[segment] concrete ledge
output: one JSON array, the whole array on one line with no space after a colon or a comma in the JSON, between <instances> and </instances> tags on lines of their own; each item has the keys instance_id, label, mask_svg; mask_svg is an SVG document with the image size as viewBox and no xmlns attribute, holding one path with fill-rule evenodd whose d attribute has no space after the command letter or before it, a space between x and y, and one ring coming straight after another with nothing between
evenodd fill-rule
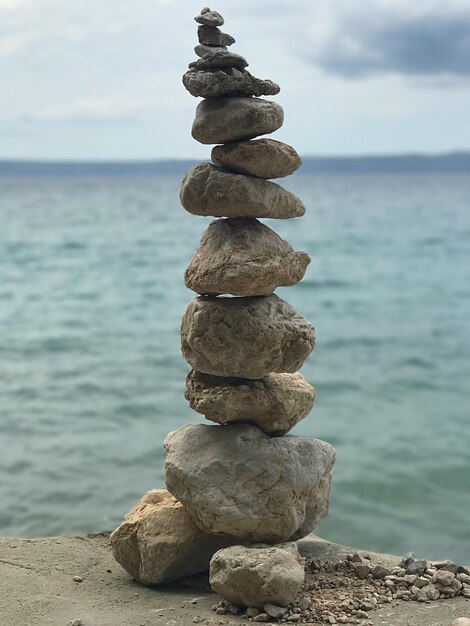
<instances>
[{"instance_id":1,"label":"concrete ledge","mask_svg":"<svg viewBox=\"0 0 470 626\"><path fill-rule=\"evenodd\" d=\"M112 558L107 534L86 537L55 537L31 539L0 538L0 607L1 623L7 626L67 626L72 620L81 619L83 626L191 626L196 616L213 623L247 624L246 620L232 616L216 616L210 607L219 599L207 586L204 577L198 577L184 585L155 588L143 587L130 578ZM470 602L462 597L425 604L413 602L398 602L371 613L369 623L382 626L450 626L457 617L470 617ZM333 561L341 559L354 549L325 541L313 535L299 542L302 554L320 561ZM393 556L369 553L373 562L395 565L399 559ZM82 577L82 582L73 581L75 576Z\"/></svg>"}]
</instances>

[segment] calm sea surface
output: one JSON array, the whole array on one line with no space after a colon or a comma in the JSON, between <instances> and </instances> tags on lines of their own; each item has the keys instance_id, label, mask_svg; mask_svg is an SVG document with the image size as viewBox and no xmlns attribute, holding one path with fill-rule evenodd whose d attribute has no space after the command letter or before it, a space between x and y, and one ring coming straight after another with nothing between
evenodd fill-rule
<instances>
[{"instance_id":1,"label":"calm sea surface","mask_svg":"<svg viewBox=\"0 0 470 626\"><path fill-rule=\"evenodd\" d=\"M167 431L204 419L189 409L182 393L188 367L179 352L179 321L192 294L185 289L182 276L208 220L191 216L178 205L179 177L133 177L123 178L1 178L0 187L0 534L25 536L84 533L112 528L147 489L164 486L162 443ZM411 550L423 556L470 562L470 177L455 175L303 176L292 177L286 184L303 198L308 208L306 218L269 223L296 248L306 250L314 259L302 284L278 292L316 325L318 344L302 371L317 390L316 407L293 433L324 438L338 449L330 514L317 528L324 538L368 549L404 553Z\"/></svg>"}]
</instances>

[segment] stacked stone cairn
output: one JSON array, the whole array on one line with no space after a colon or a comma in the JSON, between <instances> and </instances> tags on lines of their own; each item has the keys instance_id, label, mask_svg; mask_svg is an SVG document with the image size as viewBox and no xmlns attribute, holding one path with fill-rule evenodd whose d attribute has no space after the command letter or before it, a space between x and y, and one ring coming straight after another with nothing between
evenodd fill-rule
<instances>
[{"instance_id":1,"label":"stacked stone cairn","mask_svg":"<svg viewBox=\"0 0 470 626\"><path fill-rule=\"evenodd\" d=\"M289 219L303 216L305 208L300 199L269 179L287 176L300 167L301 159L292 147L272 139L255 137L276 131L283 124L283 109L277 103L259 97L279 93L279 85L253 77L246 69L248 63L243 57L228 50L235 40L220 30L224 22L220 14L205 7L197 18L199 43L194 50L199 57L182 77L185 88L194 96L204 98L197 108L191 135L202 144L217 144L212 151L212 163L199 163L188 172L181 185L181 203L190 214L217 217L208 227L184 276L187 287L200 295L189 304L181 324L182 353L193 369L186 380L186 397L191 407L217 425L187 425L168 435L164 444L166 490L149 491L112 535L114 557L137 581L154 586L210 569L210 586L233 604L262 608L267 604L286 606L297 595L304 578L304 568L295 541L311 532L319 518L327 513L334 449L324 441L296 436L284 436L313 409L314 389L298 371L315 345L314 327L289 304L273 293L277 287L293 285L302 280L311 257L294 249L257 218Z\"/></svg>"}]
</instances>

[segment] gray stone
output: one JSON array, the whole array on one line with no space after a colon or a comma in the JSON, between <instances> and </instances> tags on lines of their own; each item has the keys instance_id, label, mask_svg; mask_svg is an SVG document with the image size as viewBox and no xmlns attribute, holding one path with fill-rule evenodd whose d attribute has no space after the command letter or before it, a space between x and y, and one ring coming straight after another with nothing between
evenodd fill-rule
<instances>
[{"instance_id":1,"label":"gray stone","mask_svg":"<svg viewBox=\"0 0 470 626\"><path fill-rule=\"evenodd\" d=\"M278 619L284 616L287 612L287 608L268 603L263 607L265 612L271 617L277 619Z\"/></svg>"},{"instance_id":2,"label":"gray stone","mask_svg":"<svg viewBox=\"0 0 470 626\"><path fill-rule=\"evenodd\" d=\"M300 157L292 147L284 143L271 139L264 138L257 140L233 143L217 146L212 149L211 159L216 165L224 167L239 173L268 179L288 176L297 170L302 162Z\"/></svg>"},{"instance_id":3,"label":"gray stone","mask_svg":"<svg viewBox=\"0 0 470 626\"><path fill-rule=\"evenodd\" d=\"M229 46L235 43L235 39L230 35L222 32L219 28L205 25L198 26L198 39L200 44L214 46Z\"/></svg>"},{"instance_id":4,"label":"gray stone","mask_svg":"<svg viewBox=\"0 0 470 626\"><path fill-rule=\"evenodd\" d=\"M281 219L288 219L302 216L305 212L305 207L299 198L276 183L258 178L227 172L214 165L206 163L201 163L192 168L186 175L182 182L180 194L180 199L183 206L190 213L203 216L226 217L245 217Z\"/></svg>"},{"instance_id":5,"label":"gray stone","mask_svg":"<svg viewBox=\"0 0 470 626\"><path fill-rule=\"evenodd\" d=\"M251 423L270 435L284 435L309 413L313 407L315 392L313 387L307 383L300 373L288 374L284 373L268 374L265 378L258 380L219 377L201 373L193 370L187 375L185 397L189 401L191 408L202 414L209 420L222 424L241 422Z\"/></svg>"},{"instance_id":6,"label":"gray stone","mask_svg":"<svg viewBox=\"0 0 470 626\"><path fill-rule=\"evenodd\" d=\"M218 295L223 293L239 296L269 295L280 286L288 286L296 284L304 277L306 269L311 259L305 252L294 252L291 246L277 235L272 229L255 219L231 218L213 221L202 236L199 248L185 272L185 283L188 288L200 294Z\"/></svg>"},{"instance_id":7,"label":"gray stone","mask_svg":"<svg viewBox=\"0 0 470 626\"><path fill-rule=\"evenodd\" d=\"M388 577L391 573L391 571L387 568L381 565L377 565L373 568L372 573L374 577L375 578L384 580L387 575Z\"/></svg>"},{"instance_id":8,"label":"gray stone","mask_svg":"<svg viewBox=\"0 0 470 626\"><path fill-rule=\"evenodd\" d=\"M272 372L282 372L293 373L299 369L314 347L315 335L313 326L289 304L274 294L270 296L246 298L204 297L195 298L189 305L184 315L181 330L181 343L183 355L193 368L200 372L218 376L257 379L262 378Z\"/></svg>"},{"instance_id":9,"label":"gray stone","mask_svg":"<svg viewBox=\"0 0 470 626\"><path fill-rule=\"evenodd\" d=\"M235 68L242 71L248 66L248 63L244 57L227 50L211 50L196 62L196 69L209 71L214 70L228 68Z\"/></svg>"},{"instance_id":10,"label":"gray stone","mask_svg":"<svg viewBox=\"0 0 470 626\"><path fill-rule=\"evenodd\" d=\"M318 520L315 514L324 515L326 511L324 483L329 480L335 456L334 449L328 444L319 440L293 436L271 438L255 427L243 423L224 426L189 425L167 435L164 445L166 459L165 478L168 490L181 501L196 523L205 532L226 535L244 541L274 543L304 536L310 532ZM318 493L323 500L317 501Z\"/></svg>"},{"instance_id":11,"label":"gray stone","mask_svg":"<svg viewBox=\"0 0 470 626\"><path fill-rule=\"evenodd\" d=\"M218 51L222 51L227 50L226 46L211 46L200 44L193 49L198 57L202 57L206 54L215 50Z\"/></svg>"},{"instance_id":12,"label":"gray stone","mask_svg":"<svg viewBox=\"0 0 470 626\"><path fill-rule=\"evenodd\" d=\"M216 11L212 11L207 8L209 10L202 10L200 15L199 15L194 18L197 23L208 26L212 27L216 27L224 25L224 20L220 13Z\"/></svg>"},{"instance_id":13,"label":"gray stone","mask_svg":"<svg viewBox=\"0 0 470 626\"><path fill-rule=\"evenodd\" d=\"M254 98L237 97L233 98L206 99L199 103L196 110L196 116L192 128L192 137L203 144L221 144L236 141L250 139L260 135L269 134L279 129L283 125L284 113L282 107L276 103L269 100Z\"/></svg>"},{"instance_id":14,"label":"gray stone","mask_svg":"<svg viewBox=\"0 0 470 626\"><path fill-rule=\"evenodd\" d=\"M193 69L187 71L183 76L183 83L186 89L195 97L212 98L217 98L233 96L252 96L275 95L280 91L280 86L269 80L264 80L256 78L247 71L239 72L235 74L220 70L216 71L205 71Z\"/></svg>"},{"instance_id":15,"label":"gray stone","mask_svg":"<svg viewBox=\"0 0 470 626\"><path fill-rule=\"evenodd\" d=\"M303 560L297 550L285 550L282 544L278 546L236 546L218 551L211 560L209 580L212 589L226 600L235 604L263 609L269 616L273 610L279 618L287 611L282 608L291 603L300 591L305 577Z\"/></svg>"},{"instance_id":16,"label":"gray stone","mask_svg":"<svg viewBox=\"0 0 470 626\"><path fill-rule=\"evenodd\" d=\"M422 576L425 573L427 565L426 561L422 560L418 560L411 563L406 567L406 571L409 575L413 574L418 576Z\"/></svg>"},{"instance_id":17,"label":"gray stone","mask_svg":"<svg viewBox=\"0 0 470 626\"><path fill-rule=\"evenodd\" d=\"M125 517L123 523L111 534L111 544L114 557L129 574L141 583L148 585L156 585L176 580L200 572L208 570L211 557L218 549L234 543L226 538L206 534L199 529L182 505L166 490L159 489L147 492L133 509Z\"/></svg>"}]
</instances>

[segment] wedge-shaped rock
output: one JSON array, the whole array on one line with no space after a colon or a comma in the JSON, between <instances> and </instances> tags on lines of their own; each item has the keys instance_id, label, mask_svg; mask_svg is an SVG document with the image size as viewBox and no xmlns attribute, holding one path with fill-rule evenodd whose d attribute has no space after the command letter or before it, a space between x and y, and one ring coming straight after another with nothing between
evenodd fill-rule
<instances>
[{"instance_id":1,"label":"wedge-shaped rock","mask_svg":"<svg viewBox=\"0 0 470 626\"><path fill-rule=\"evenodd\" d=\"M198 35L199 43L203 45L218 46L229 46L235 43L235 39L230 35L222 32L219 28L205 25L198 26Z\"/></svg>"},{"instance_id":2,"label":"wedge-shaped rock","mask_svg":"<svg viewBox=\"0 0 470 626\"><path fill-rule=\"evenodd\" d=\"M199 248L185 272L185 281L188 288L200 294L216 295L225 293L240 296L269 295L279 286L288 286L298 283L303 277L311 259L306 253L294 251L290 245L282 239L271 229L255 219L237 218L230 218L213 221L203 235Z\"/></svg>"},{"instance_id":3,"label":"wedge-shaped rock","mask_svg":"<svg viewBox=\"0 0 470 626\"><path fill-rule=\"evenodd\" d=\"M229 144L213 147L211 156L212 160L216 165L225 167L236 172L268 179L288 176L297 170L302 162L300 157L294 148L284 143L271 139L263 139Z\"/></svg>"},{"instance_id":4,"label":"wedge-shaped rock","mask_svg":"<svg viewBox=\"0 0 470 626\"><path fill-rule=\"evenodd\" d=\"M188 375L186 381L185 397L189 401L191 408L202 414L209 420L222 424L241 422L251 423L271 436L284 435L311 412L314 402L315 390L300 373L291 374L281 373L267 375L264 379L255 380L219 377L201 373L193 370Z\"/></svg>"},{"instance_id":5,"label":"wedge-shaped rock","mask_svg":"<svg viewBox=\"0 0 470 626\"><path fill-rule=\"evenodd\" d=\"M289 304L274 294L266 297L239 298L219 297L198 297L191 301L183 317L181 332L182 353L191 366L198 371L219 376L259 379L272 372L282 372L293 373L299 369L313 348L315 340L315 331L312 325Z\"/></svg>"},{"instance_id":6,"label":"wedge-shaped rock","mask_svg":"<svg viewBox=\"0 0 470 626\"><path fill-rule=\"evenodd\" d=\"M158 489L147 492L133 509L125 517L123 523L111 534L111 544L114 557L127 572L137 580L146 585L156 585L176 580L199 572L208 570L211 557L219 549L233 543L225 537L209 535L201 531L181 504L166 490Z\"/></svg>"},{"instance_id":7,"label":"wedge-shaped rock","mask_svg":"<svg viewBox=\"0 0 470 626\"><path fill-rule=\"evenodd\" d=\"M167 488L187 509L199 527L206 532L231 536L244 541L274 543L288 540L311 531L317 519L313 519L313 511L325 512L324 502L316 506L316 491L331 471L335 456L334 449L328 444L319 440L292 436L271 438L253 425L234 424L225 426L193 425L183 427L167 436L164 445L166 457L165 476Z\"/></svg>"},{"instance_id":8,"label":"wedge-shaped rock","mask_svg":"<svg viewBox=\"0 0 470 626\"><path fill-rule=\"evenodd\" d=\"M282 107L275 102L254 98L227 98L209 99L201 101L196 110L196 115L192 129L192 137L203 144L221 144L253 138L260 135L269 134L277 130L282 126L284 115Z\"/></svg>"},{"instance_id":9,"label":"wedge-shaped rock","mask_svg":"<svg viewBox=\"0 0 470 626\"><path fill-rule=\"evenodd\" d=\"M276 183L258 178L227 172L214 165L206 163L201 163L192 168L183 179L180 194L181 203L188 212L198 215L221 217L245 217L287 219L302 216L305 212L305 207L299 198Z\"/></svg>"},{"instance_id":10,"label":"wedge-shaped rock","mask_svg":"<svg viewBox=\"0 0 470 626\"><path fill-rule=\"evenodd\" d=\"M280 86L269 80L264 80L256 78L247 71L241 72L236 71L229 73L221 70L217 71L205 71L193 69L186 72L183 76L183 83L186 89L195 97L212 98L218 98L230 96L252 96L275 95L280 91Z\"/></svg>"},{"instance_id":11,"label":"wedge-shaped rock","mask_svg":"<svg viewBox=\"0 0 470 626\"><path fill-rule=\"evenodd\" d=\"M224 68L235 68L241 71L245 69L248 65L246 59L242 56L227 50L210 50L201 58L196 63L196 68L202 70L214 70Z\"/></svg>"},{"instance_id":12,"label":"wedge-shaped rock","mask_svg":"<svg viewBox=\"0 0 470 626\"><path fill-rule=\"evenodd\" d=\"M220 550L213 557L210 564L209 580L213 591L219 594L227 601L238 606L256 607L262 610L267 603L282 607L292 603L303 586L305 575L304 563L295 543L272 546L257 544L250 546L234 546Z\"/></svg>"}]
</instances>

